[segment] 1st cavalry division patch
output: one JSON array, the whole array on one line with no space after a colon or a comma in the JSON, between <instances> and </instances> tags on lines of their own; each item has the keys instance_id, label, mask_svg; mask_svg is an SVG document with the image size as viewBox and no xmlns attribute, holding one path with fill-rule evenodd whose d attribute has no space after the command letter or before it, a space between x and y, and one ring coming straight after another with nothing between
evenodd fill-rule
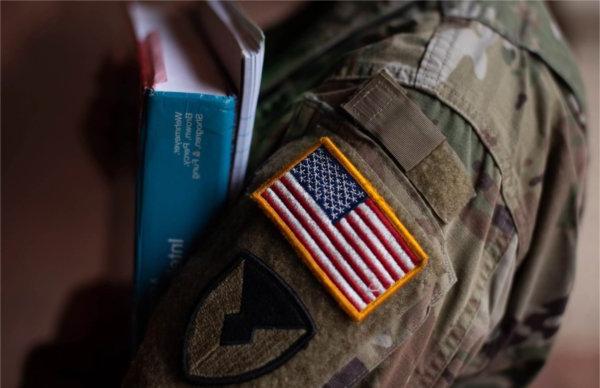
<instances>
[{"instance_id":1,"label":"1st cavalry division patch","mask_svg":"<svg viewBox=\"0 0 600 388\"><path fill-rule=\"evenodd\" d=\"M311 270L330 292L344 310L355 320L360 321L409 280L425 266L428 256L372 185L334 144L329 138L323 137L318 143L253 193L252 197L278 226L300 255Z\"/></svg>"},{"instance_id":2,"label":"1st cavalry division patch","mask_svg":"<svg viewBox=\"0 0 600 388\"><path fill-rule=\"evenodd\" d=\"M269 372L283 364L307 345L315 333L314 323L302 303L282 279L265 265L256 257L248 252L241 252L227 269L205 289L189 322L184 341L183 354L183 367L186 378L191 382L200 385L238 384L256 378Z\"/></svg>"}]
</instances>

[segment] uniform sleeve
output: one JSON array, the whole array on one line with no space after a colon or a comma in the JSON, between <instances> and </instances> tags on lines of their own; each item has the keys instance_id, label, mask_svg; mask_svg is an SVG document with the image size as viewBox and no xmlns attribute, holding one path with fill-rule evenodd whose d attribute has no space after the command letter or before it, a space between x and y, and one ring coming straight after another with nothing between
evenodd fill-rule
<instances>
[{"instance_id":1,"label":"uniform sleeve","mask_svg":"<svg viewBox=\"0 0 600 388\"><path fill-rule=\"evenodd\" d=\"M431 151L413 153L411 171L404 171L371 136L357 127L347 116L307 99L299 108L307 110L290 123L298 137L282 146L256 173L246 195L230 214L224 214L221 225L184 267L153 314L144 339L125 380L127 386L242 384L248 386L353 386L388 358L393 350L416 338L428 345L437 326L448 324L440 318L443 299L457 279L445 243L439 213L451 221L473 196L472 184L461 160L442 134L435 135ZM386 75L376 77L354 93L353 108L369 110L369 98L393 98L381 107L392 107L397 103L405 104L404 114L412 110L414 129L436 130L411 99ZM380 91L380 81L386 90L395 87L394 97ZM416 366L408 364L403 369L410 377ZM454 201L446 201L445 192L453 192ZM439 182L426 187L419 179ZM397 116L383 115L386 120Z\"/></svg>"},{"instance_id":2,"label":"uniform sleeve","mask_svg":"<svg viewBox=\"0 0 600 388\"><path fill-rule=\"evenodd\" d=\"M444 128L450 142L467 166L472 177L476 194L463 210L457 220L445 225L446 245L458 278L453 291L445 296L443 313L425 322L422 328L424 333L428 325L433 326L431 339L416 334L392 353L388 359L363 382L363 386L396 386L406 384L469 386L522 386L532 381L545 363L557 334L574 282L578 225L582 210L586 156L585 134L566 109L556 107L551 114L547 141L538 160L548 160L541 173L523 172L527 178L529 231L517 231L512 210L505 203L502 188L502 175L488 150L477 139L469 136L477 131L454 111L427 96L414 92L413 97L428 116ZM519 248L520 241L526 241L529 232L531 242ZM484 278L486 285L477 286Z\"/></svg>"},{"instance_id":3,"label":"uniform sleeve","mask_svg":"<svg viewBox=\"0 0 600 388\"><path fill-rule=\"evenodd\" d=\"M535 210L535 216L532 220L532 237L523 257L516 267L505 314L501 322L494 330L481 350L480 358L488 360L487 365L480 376L460 380L464 382L496 382L500 385L522 386L532 381L545 362L555 340L572 289L575 276L576 253L578 226L582 211L586 154L585 137L581 129L570 117L568 111L556 112L560 118L554 122L548 147L547 164L543 174L529 183L540 188L539 201L534 201L530 204Z\"/></svg>"}]
</instances>

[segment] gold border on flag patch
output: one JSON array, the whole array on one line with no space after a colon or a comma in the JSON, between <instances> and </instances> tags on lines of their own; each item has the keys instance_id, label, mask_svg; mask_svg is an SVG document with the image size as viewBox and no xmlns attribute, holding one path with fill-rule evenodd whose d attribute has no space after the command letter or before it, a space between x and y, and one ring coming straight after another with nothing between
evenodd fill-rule
<instances>
[{"instance_id":1,"label":"gold border on flag patch","mask_svg":"<svg viewBox=\"0 0 600 388\"><path fill-rule=\"evenodd\" d=\"M250 195L276 224L312 272L329 291L344 311L357 321L361 321L419 272L427 264L428 257L417 241L394 213L390 206L374 187L328 137L324 137Z\"/></svg>"}]
</instances>

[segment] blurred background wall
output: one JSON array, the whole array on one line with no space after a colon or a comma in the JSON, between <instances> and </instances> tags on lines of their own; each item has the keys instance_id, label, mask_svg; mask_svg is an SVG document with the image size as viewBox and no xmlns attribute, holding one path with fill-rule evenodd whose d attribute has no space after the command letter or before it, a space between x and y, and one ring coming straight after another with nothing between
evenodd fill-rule
<instances>
[{"instance_id":1,"label":"blurred background wall","mask_svg":"<svg viewBox=\"0 0 600 388\"><path fill-rule=\"evenodd\" d=\"M128 66L134 44L120 3L13 3L1 2L2 166L2 313L1 386L9 388L20 386L50 386L49 381L57 381L59 386L76 386L82 380L93 386L117 385L127 356L129 285L132 268L136 102L127 97L136 94L135 69ZM598 387L599 208L598 195L598 2L550 2L551 8L572 45L588 89L589 108L590 164L587 209L581 231L578 274L573 295L551 359L536 382L535 387ZM80 372L73 380L73 370Z\"/></svg>"},{"instance_id":2,"label":"blurred background wall","mask_svg":"<svg viewBox=\"0 0 600 388\"><path fill-rule=\"evenodd\" d=\"M131 103L125 96L136 96L136 73L126 68L135 44L121 3L47 2L43 3L1 2L1 30L2 196L2 312L1 387L32 386L81 386L81 380L92 386L115 386L127 358L129 289L133 262L134 168L136 118L134 109L124 115Z\"/></svg>"}]
</instances>

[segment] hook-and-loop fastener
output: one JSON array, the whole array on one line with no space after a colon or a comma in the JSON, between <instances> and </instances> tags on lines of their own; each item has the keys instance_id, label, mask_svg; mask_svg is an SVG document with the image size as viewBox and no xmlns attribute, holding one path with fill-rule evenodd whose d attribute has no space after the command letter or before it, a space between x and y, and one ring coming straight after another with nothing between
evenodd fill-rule
<instances>
[{"instance_id":1,"label":"hook-and-loop fastener","mask_svg":"<svg viewBox=\"0 0 600 388\"><path fill-rule=\"evenodd\" d=\"M405 90L384 70L372 78L341 106L358 124L392 156L441 219L446 222L454 218L474 195L473 185L459 157L449 145L443 132L425 115L417 104L409 98Z\"/></svg>"}]
</instances>

